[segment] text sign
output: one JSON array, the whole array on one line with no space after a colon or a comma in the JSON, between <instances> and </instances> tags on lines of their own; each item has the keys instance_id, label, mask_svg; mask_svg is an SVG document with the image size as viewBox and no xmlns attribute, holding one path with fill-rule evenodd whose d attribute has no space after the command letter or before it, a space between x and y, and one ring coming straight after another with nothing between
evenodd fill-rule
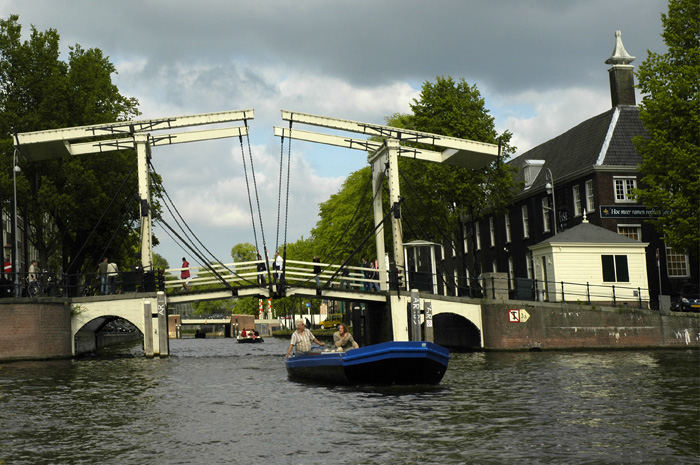
<instances>
[{"instance_id":1,"label":"text sign","mask_svg":"<svg viewBox=\"0 0 700 465\"><path fill-rule=\"evenodd\" d=\"M509 322L514 323L524 323L528 321L531 315L524 309L508 309L508 316Z\"/></svg>"},{"instance_id":2,"label":"text sign","mask_svg":"<svg viewBox=\"0 0 700 465\"><path fill-rule=\"evenodd\" d=\"M659 208L653 207L649 207L638 205L600 205L600 214L601 218L656 218L665 214L669 214L670 210L663 211Z\"/></svg>"}]
</instances>

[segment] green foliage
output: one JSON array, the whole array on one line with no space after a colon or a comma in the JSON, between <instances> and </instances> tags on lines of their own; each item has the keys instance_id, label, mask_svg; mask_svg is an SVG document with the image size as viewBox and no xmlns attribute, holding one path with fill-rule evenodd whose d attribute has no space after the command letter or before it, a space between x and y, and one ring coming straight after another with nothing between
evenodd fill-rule
<instances>
[{"instance_id":1,"label":"green foliage","mask_svg":"<svg viewBox=\"0 0 700 465\"><path fill-rule=\"evenodd\" d=\"M106 255L125 265L131 264L138 249L138 235L134 232L140 218L136 200L136 155L130 151L82 157L63 158L33 163L19 162L22 170L17 179L19 213L30 226L29 242L38 249L40 263L60 265L65 271L69 263L76 262L70 271L92 271L100 256ZM19 18L14 15L0 21L0 166L11 167L13 156L12 133L23 132L124 120L138 115L138 101L121 95L111 79L115 67L99 49L83 49L79 44L71 47L67 63L59 58L59 34L54 28L41 32L32 26L29 39L22 42ZM12 199L12 170L0 170L0 200L7 203ZM115 194L114 203L88 241L90 234Z\"/></svg>"},{"instance_id":2,"label":"green foliage","mask_svg":"<svg viewBox=\"0 0 700 465\"><path fill-rule=\"evenodd\" d=\"M239 243L233 246L231 250L231 255L233 259L234 263L238 263L242 262L253 261L257 259L257 254L256 249L254 245L246 242L247 243Z\"/></svg>"},{"instance_id":3,"label":"green foliage","mask_svg":"<svg viewBox=\"0 0 700 465\"><path fill-rule=\"evenodd\" d=\"M168 261L164 257L157 253L153 253L153 264L155 269L161 269L165 270L170 268Z\"/></svg>"},{"instance_id":4,"label":"green foliage","mask_svg":"<svg viewBox=\"0 0 700 465\"><path fill-rule=\"evenodd\" d=\"M507 130L499 135L495 129L494 122L476 85L469 86L463 78L456 82L453 78L437 76L435 83L425 82L420 97L411 104L413 115L394 115L387 120L390 125L494 144L501 143L501 158L480 169L470 169L425 162L404 157L399 160L401 179L401 195L405 198L404 233L405 240L422 239L445 243L447 235L453 231L460 218L467 216L478 218L486 212L500 212L509 204L512 197L514 168L504 163L515 148L509 145L512 134Z\"/></svg>"},{"instance_id":5,"label":"green foliage","mask_svg":"<svg viewBox=\"0 0 700 465\"><path fill-rule=\"evenodd\" d=\"M640 108L640 116L649 137L634 138L635 145L643 160L640 168L642 182L637 192L641 203L671 212L652 221L662 235L667 245L697 256L700 245L700 204L699 200L700 184L700 151L698 147L698 131L700 127L700 23L700 4L695 0L669 0L668 14L662 14L663 31L662 36L669 52L662 54L651 52L639 67L637 74L640 89L644 95Z\"/></svg>"},{"instance_id":6,"label":"green foliage","mask_svg":"<svg viewBox=\"0 0 700 465\"><path fill-rule=\"evenodd\" d=\"M306 259L312 259L314 254L319 256L322 262L338 262L345 259L373 229L374 223L372 206L371 167L365 167L350 174L343 184L339 192L333 195L320 205L320 218L312 232L313 241L308 241ZM359 265L362 256L375 256L375 241L371 237L353 258L351 265Z\"/></svg>"}]
</instances>

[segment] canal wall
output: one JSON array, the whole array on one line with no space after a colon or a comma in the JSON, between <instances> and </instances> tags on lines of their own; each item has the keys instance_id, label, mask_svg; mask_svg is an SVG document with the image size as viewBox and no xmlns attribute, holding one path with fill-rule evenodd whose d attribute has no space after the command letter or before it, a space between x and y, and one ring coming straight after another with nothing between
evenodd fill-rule
<instances>
[{"instance_id":1,"label":"canal wall","mask_svg":"<svg viewBox=\"0 0 700 465\"><path fill-rule=\"evenodd\" d=\"M71 312L70 305L60 301L55 302L7 303L0 305L0 360L4 361L11 360L63 358L71 357Z\"/></svg>"},{"instance_id":2,"label":"canal wall","mask_svg":"<svg viewBox=\"0 0 700 465\"><path fill-rule=\"evenodd\" d=\"M546 303L526 301L510 301L496 302L482 301L482 313L484 349L491 350L560 349L676 348L689 347L700 348L700 314L681 313L661 314L657 311L620 307L604 307L559 303Z\"/></svg>"}]
</instances>

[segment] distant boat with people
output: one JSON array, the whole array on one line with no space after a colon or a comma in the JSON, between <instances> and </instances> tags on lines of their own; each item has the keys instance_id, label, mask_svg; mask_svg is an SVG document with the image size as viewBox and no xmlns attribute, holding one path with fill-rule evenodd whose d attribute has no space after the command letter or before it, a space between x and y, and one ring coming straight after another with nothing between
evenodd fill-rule
<instances>
[{"instance_id":1,"label":"distant boat with people","mask_svg":"<svg viewBox=\"0 0 700 465\"><path fill-rule=\"evenodd\" d=\"M236 339L238 343L261 343L265 341L260 335L258 331L252 330L242 330Z\"/></svg>"},{"instance_id":2,"label":"distant boat with people","mask_svg":"<svg viewBox=\"0 0 700 465\"><path fill-rule=\"evenodd\" d=\"M446 372L450 356L447 349L434 343L419 341L395 341L371 345L343 352L332 351L309 353L302 355L289 357L285 361L289 379L335 385L438 385Z\"/></svg>"}]
</instances>

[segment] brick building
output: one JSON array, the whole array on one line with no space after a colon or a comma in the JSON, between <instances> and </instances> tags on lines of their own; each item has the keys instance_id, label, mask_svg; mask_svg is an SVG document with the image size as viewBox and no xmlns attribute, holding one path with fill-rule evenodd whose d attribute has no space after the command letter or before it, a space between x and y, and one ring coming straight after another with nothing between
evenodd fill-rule
<instances>
[{"instance_id":1,"label":"brick building","mask_svg":"<svg viewBox=\"0 0 700 465\"><path fill-rule=\"evenodd\" d=\"M668 248L648 220L659 212L649 206L639 205L631 190L639 186L640 176L638 169L641 159L632 142L635 136L646 136L635 100L632 58L625 50L618 31L613 55L608 59L612 108L579 124L560 135L526 152L508 163L517 169L516 180L522 181L524 187L516 193L506 213L489 215L476 219L465 218L460 233L464 251L464 263L458 264L464 272L454 272L455 276L466 276L472 281L481 273L497 271L507 273L511 284L511 294L516 294L517 282L526 288L530 279L537 278L537 264L533 264L531 247L582 223L585 217L592 224L648 244L646 251L648 290L652 307L656 307L659 293L677 296L684 287L698 283L698 263L684 252ZM471 292L464 279L458 279L458 293L465 294Z\"/></svg>"}]
</instances>

